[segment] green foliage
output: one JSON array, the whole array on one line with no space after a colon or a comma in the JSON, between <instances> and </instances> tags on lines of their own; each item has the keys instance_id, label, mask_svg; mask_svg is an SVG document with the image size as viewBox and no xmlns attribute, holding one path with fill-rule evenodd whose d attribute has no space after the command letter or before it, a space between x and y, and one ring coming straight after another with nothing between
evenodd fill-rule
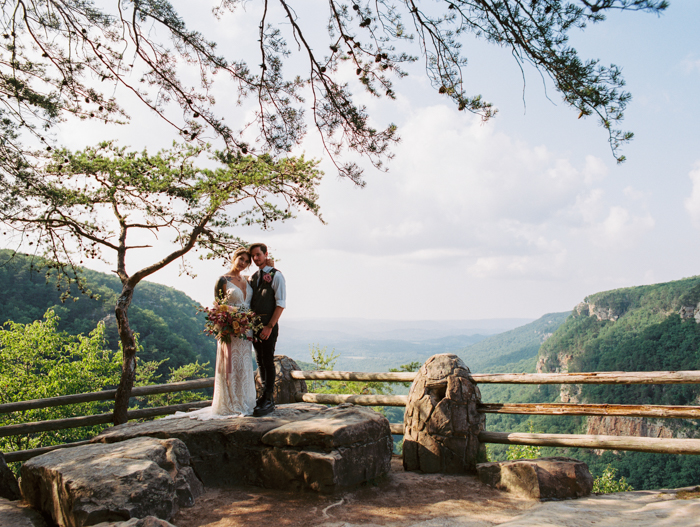
<instances>
[{"instance_id":1,"label":"green foliage","mask_svg":"<svg viewBox=\"0 0 700 527\"><path fill-rule=\"evenodd\" d=\"M107 348L116 353L119 349L119 337L113 309L122 288L120 280L115 276L81 268L87 288L93 292L93 298L80 294L75 286L69 291L75 300L61 303L61 293L57 289L52 277L46 278L38 269L43 263L40 259L6 250L0 250L0 324L10 320L24 324L40 319L49 307L59 316L58 330L73 335L90 333L101 321L103 325ZM139 340L142 350L139 354L141 362L157 362L162 365L157 369L157 375L164 379L169 375L169 370L179 368L191 363L214 363L216 344L213 338L203 333L204 317L197 310L198 304L182 292L169 287L144 281L134 293L134 300L129 312L130 325L140 336Z\"/></svg>"},{"instance_id":2,"label":"green foliage","mask_svg":"<svg viewBox=\"0 0 700 527\"><path fill-rule=\"evenodd\" d=\"M700 467L697 461L697 456L685 455L660 454L636 452L621 452L605 451L601 455L587 449L560 449L559 455L575 458L585 462L593 475L602 474L607 466L611 465L620 476L624 476L627 483L638 490L685 487L698 484L700 480Z\"/></svg>"},{"instance_id":3,"label":"green foliage","mask_svg":"<svg viewBox=\"0 0 700 527\"><path fill-rule=\"evenodd\" d=\"M199 390L197 391L185 391L153 395L137 398L141 407L153 407L174 405L209 399L208 391ZM187 381L209 377L210 373L209 363L200 364L196 362L184 365L177 368L171 368L164 383L171 383ZM137 377L136 385L141 385L152 384L161 380L161 375L157 374L158 368L162 364L155 362L151 363L156 367L150 371L140 368Z\"/></svg>"},{"instance_id":4,"label":"green foliage","mask_svg":"<svg viewBox=\"0 0 700 527\"><path fill-rule=\"evenodd\" d=\"M392 372L415 372L419 370L423 363L417 361L413 361L406 364L401 365L397 368L390 368L389 371ZM400 384L406 388L410 387L411 383L409 382L404 382Z\"/></svg>"},{"instance_id":5,"label":"green foliage","mask_svg":"<svg viewBox=\"0 0 700 527\"><path fill-rule=\"evenodd\" d=\"M541 451L540 447L536 446L524 445L509 445L507 451L506 459L509 460L532 459L537 459L541 457Z\"/></svg>"},{"instance_id":6,"label":"green foliage","mask_svg":"<svg viewBox=\"0 0 700 527\"><path fill-rule=\"evenodd\" d=\"M121 371L121 353L106 349L105 326L101 323L88 335L74 336L59 330L59 317L49 308L43 319L25 324L7 321L0 332L0 404L98 391L113 388L118 381ZM12 436L0 438L0 451L10 452L73 442L92 438L109 425L92 426ZM112 401L97 401L4 414L0 414L0 426L99 414L111 412ZM171 405L206 399L207 395L200 391L157 395L137 399L137 408ZM194 363L170 369L166 382L175 382L199 378L208 375L208 364ZM154 384L159 380L162 361L142 361L135 382L137 386Z\"/></svg>"},{"instance_id":7,"label":"green foliage","mask_svg":"<svg viewBox=\"0 0 700 527\"><path fill-rule=\"evenodd\" d=\"M118 382L120 371L120 355L105 349L104 324L100 324L88 335L72 336L58 330L58 318L52 310L47 310L44 319L26 324L7 322L0 333L0 403L5 403L98 391L113 386ZM110 411L110 401L103 401L0 414L0 426L102 413ZM0 438L0 451L16 451L86 439L100 432L105 426L87 427Z\"/></svg>"},{"instance_id":8,"label":"green foliage","mask_svg":"<svg viewBox=\"0 0 700 527\"><path fill-rule=\"evenodd\" d=\"M570 356L568 371L671 371L700 369L700 326L693 320L683 321L678 314L681 307L694 299L700 287L700 276L667 283L614 290L589 296L586 300L591 310L610 310L619 317L616 321L598 319L595 315L575 312L552 338L543 345L540 353L545 361L555 364L558 356ZM579 402L595 403L693 405L700 394L700 385L582 385ZM690 436L700 433L700 428L689 421L682 425ZM675 419L663 423L673 428L681 425Z\"/></svg>"},{"instance_id":9,"label":"green foliage","mask_svg":"<svg viewBox=\"0 0 700 527\"><path fill-rule=\"evenodd\" d=\"M391 394L393 391L388 383L371 381L367 382L341 381L312 381L310 391L316 393L343 394L356 394L360 395L379 394ZM310 352L315 370L324 371L330 371L334 370L336 361L341 356L335 353L335 350L327 351L327 347L321 347L315 343L310 346Z\"/></svg>"},{"instance_id":10,"label":"green foliage","mask_svg":"<svg viewBox=\"0 0 700 527\"><path fill-rule=\"evenodd\" d=\"M617 470L608 464L602 474L594 479L592 492L598 494L607 494L611 493L632 491L635 489L630 485L628 484L624 476L617 478Z\"/></svg>"},{"instance_id":11,"label":"green foliage","mask_svg":"<svg viewBox=\"0 0 700 527\"><path fill-rule=\"evenodd\" d=\"M574 312L559 329L540 349L540 358L548 369L559 367L559 357L569 357L568 371L668 371L700 369L700 327L693 319L682 321L678 313L682 306L695 306L700 298L700 276L672 282L613 290L594 294L585 299L588 305ZM599 454L583 449L572 449L562 454L584 460L594 473L603 474L608 465L622 475L630 485L637 489L672 488L700 484L700 469L694 456L669 455L628 452ZM577 399L585 403L694 405L700 395L700 385L582 385ZM566 416L558 417L538 416L532 418L537 427L548 433L586 433L586 419ZM530 399L521 392L504 391L499 395L513 402L552 402L558 399L559 386L554 386L547 391L543 385L537 392L531 391ZM677 436L700 437L700 426L695 421L667 419L657 423L671 429ZM488 429L496 422L502 429L521 425L517 420L488 416ZM617 320L599 320L595 313L612 314Z\"/></svg>"},{"instance_id":12,"label":"green foliage","mask_svg":"<svg viewBox=\"0 0 700 527\"><path fill-rule=\"evenodd\" d=\"M541 457L541 449L539 446L529 445L509 445L507 449L506 458L508 460L531 459L537 459ZM529 425L529 433L535 433L533 424L530 420Z\"/></svg>"},{"instance_id":13,"label":"green foliage","mask_svg":"<svg viewBox=\"0 0 700 527\"><path fill-rule=\"evenodd\" d=\"M546 314L535 321L512 330L489 337L457 352L472 372L494 371L493 368L506 365L536 357L541 344L558 329L568 316L570 312Z\"/></svg>"},{"instance_id":14,"label":"green foliage","mask_svg":"<svg viewBox=\"0 0 700 527\"><path fill-rule=\"evenodd\" d=\"M122 283L129 281L134 286L142 279L195 249L202 250L205 258L226 257L242 243L230 230L235 227L257 224L265 228L274 222L292 218L294 209L301 208L319 216L316 189L322 174L316 167L319 162L301 157L276 160L269 155L247 156L212 151L208 146L200 147L174 144L173 148L155 153L130 151L111 142L104 142L81 151L57 150L40 167L41 186L16 184L25 201L2 215L7 226L22 231L28 242L35 243L48 259L62 270L68 265L70 270L87 259L102 259L104 250L109 253ZM127 233L149 232L173 241L174 252L130 275L126 274L124 257L130 250L140 248L125 244ZM68 273L68 278L80 284L80 276ZM208 157L204 163L199 157Z\"/></svg>"}]
</instances>

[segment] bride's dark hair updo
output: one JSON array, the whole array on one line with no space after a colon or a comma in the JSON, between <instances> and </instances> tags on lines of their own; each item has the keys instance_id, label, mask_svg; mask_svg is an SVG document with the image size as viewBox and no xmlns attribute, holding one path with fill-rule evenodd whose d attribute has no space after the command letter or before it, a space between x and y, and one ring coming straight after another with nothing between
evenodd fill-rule
<instances>
[{"instance_id":1,"label":"bride's dark hair updo","mask_svg":"<svg viewBox=\"0 0 700 527\"><path fill-rule=\"evenodd\" d=\"M239 247L239 248L235 250L232 256L230 262L232 266L235 261L240 255L244 254L248 255L249 262L249 266L251 261L251 257L250 253L248 249L244 247Z\"/></svg>"}]
</instances>

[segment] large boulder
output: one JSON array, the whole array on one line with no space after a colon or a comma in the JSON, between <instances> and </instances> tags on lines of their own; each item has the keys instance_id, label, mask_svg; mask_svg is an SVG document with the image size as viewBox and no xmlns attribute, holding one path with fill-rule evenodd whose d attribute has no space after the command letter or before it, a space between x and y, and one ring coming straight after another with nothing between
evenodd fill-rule
<instances>
[{"instance_id":1,"label":"large boulder","mask_svg":"<svg viewBox=\"0 0 700 527\"><path fill-rule=\"evenodd\" d=\"M94 444L56 450L31 459L22 466L21 490L25 500L33 507L49 516L61 527L82 527L110 521L121 521L152 516L168 520L182 507L194 505L194 499L203 492L203 487L189 465L189 453L184 443L176 439L136 438L116 444Z\"/></svg>"},{"instance_id":2,"label":"large boulder","mask_svg":"<svg viewBox=\"0 0 700 527\"><path fill-rule=\"evenodd\" d=\"M575 459L560 457L551 457L528 460L518 460L489 463L484 463L477 465L478 476L483 483L500 490L504 490L523 497L542 500L567 499L589 496L593 487L593 479L586 464Z\"/></svg>"},{"instance_id":3,"label":"large boulder","mask_svg":"<svg viewBox=\"0 0 700 527\"><path fill-rule=\"evenodd\" d=\"M316 404L296 403L277 407L274 412L264 417L241 417L203 421L182 417L114 427L97 436L94 441L113 443L144 436L179 439L186 444L191 456L191 464L197 475L207 487L222 487L239 484L247 484L271 488L292 489L308 489L326 493L360 484L388 473L393 445L389 424L384 416L367 408L347 404L331 408Z\"/></svg>"},{"instance_id":4,"label":"large boulder","mask_svg":"<svg viewBox=\"0 0 700 527\"><path fill-rule=\"evenodd\" d=\"M275 380L273 396L276 404L287 404L297 402L295 397L297 393L308 393L307 385L305 380L299 380L291 378L291 372L301 370L294 360L284 355L277 355L274 357L275 369ZM263 383L260 378L259 371L255 372L255 381L257 396L261 397L264 389Z\"/></svg>"},{"instance_id":5,"label":"large boulder","mask_svg":"<svg viewBox=\"0 0 700 527\"><path fill-rule=\"evenodd\" d=\"M45 521L40 513L21 502L17 501L11 501L0 497L0 527L47 527Z\"/></svg>"},{"instance_id":6,"label":"large boulder","mask_svg":"<svg viewBox=\"0 0 700 527\"><path fill-rule=\"evenodd\" d=\"M419 370L409 392L404 419L403 461L405 470L420 470L427 473L474 473L478 462L485 460L485 450L478 440L478 433L484 430L485 418L477 409L480 399L479 389L470 379L470 371L460 358L452 354L438 354L427 360Z\"/></svg>"},{"instance_id":7,"label":"large boulder","mask_svg":"<svg viewBox=\"0 0 700 527\"><path fill-rule=\"evenodd\" d=\"M0 498L4 498L12 501L21 499L21 495L19 486L13 472L10 470L5 461L4 455L0 451Z\"/></svg>"}]
</instances>

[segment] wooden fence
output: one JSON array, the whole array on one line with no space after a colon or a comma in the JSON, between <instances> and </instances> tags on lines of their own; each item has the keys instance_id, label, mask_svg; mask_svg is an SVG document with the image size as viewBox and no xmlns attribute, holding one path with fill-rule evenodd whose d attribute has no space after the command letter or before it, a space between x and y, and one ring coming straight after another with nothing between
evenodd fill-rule
<instances>
[{"instance_id":1,"label":"wooden fence","mask_svg":"<svg viewBox=\"0 0 700 527\"><path fill-rule=\"evenodd\" d=\"M484 443L622 450L679 454L700 454L700 439L676 439L620 436L594 436L590 435L507 433L485 431L479 434L479 440ZM471 380L478 384L492 383L515 384L700 384L700 371L678 371L674 372L610 372L519 374L470 374ZM543 403L481 403L478 412L541 415L588 415L700 419L700 406L585 404ZM0 427L0 437L111 423L112 413L99 414ZM405 372L377 373L326 371L293 371L292 379L314 381L340 380L355 382L412 382L417 373ZM359 395L306 393L297 395L297 401L324 404L350 403L368 406L406 406L408 396L394 395ZM95 401L114 400L116 389L98 392L11 403L0 405L0 414L35 409ZM213 387L214 378L133 388L132 397L176 392ZM192 403L137 410L128 413L129 420L151 418L210 405L211 400ZM8 462L23 461L52 450L83 444L87 441L7 453L5 457ZM391 424L392 434L403 434L403 424Z\"/></svg>"}]
</instances>

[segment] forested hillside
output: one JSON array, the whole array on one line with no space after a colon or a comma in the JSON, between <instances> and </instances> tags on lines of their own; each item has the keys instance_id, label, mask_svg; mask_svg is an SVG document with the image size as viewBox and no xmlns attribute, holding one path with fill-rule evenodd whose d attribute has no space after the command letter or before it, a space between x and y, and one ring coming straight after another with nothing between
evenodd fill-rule
<instances>
[{"instance_id":1,"label":"forested hillside","mask_svg":"<svg viewBox=\"0 0 700 527\"><path fill-rule=\"evenodd\" d=\"M536 371L621 371L700 370L700 325L694 316L700 317L700 276L667 283L613 290L591 295L575 308L564 324L541 346ZM700 387L696 385L602 385L522 386L512 385L497 389L483 389L485 402L544 402L563 401L583 403L662 404L697 405ZM695 421L670 419L612 418L556 416L535 416L531 417L488 415L487 429L497 431L527 431L531 424L536 432L561 433L640 435L663 437L700 437L700 427ZM604 452L601 456L587 450L563 452L586 461L595 473L610 462L637 489L676 487L700 484L700 465L695 456L677 456L626 452L622 453ZM543 449L548 453L553 453L553 449Z\"/></svg>"},{"instance_id":2,"label":"forested hillside","mask_svg":"<svg viewBox=\"0 0 700 527\"><path fill-rule=\"evenodd\" d=\"M541 344L547 340L565 320L569 316L570 312L547 314L532 322L509 331L488 337L483 340L456 352L465 362L472 372L495 371L518 372L527 370L521 368L533 367Z\"/></svg>"},{"instance_id":3,"label":"forested hillside","mask_svg":"<svg viewBox=\"0 0 700 527\"><path fill-rule=\"evenodd\" d=\"M0 325L8 320L26 324L42 318L49 307L60 317L59 329L73 335L86 334L95 329L99 321L104 320L106 327L106 336L110 349L117 350L119 342L114 311L117 296L121 290L121 284L116 276L87 270L82 271L91 290L99 299L92 299L73 290L73 295L77 300L70 299L61 304L60 293L53 281L47 281L43 272L36 271L38 259L3 249L0 253ZM143 281L135 290L133 301L129 311L130 324L139 335L139 342L144 348L143 353L139 353L140 360L149 361L168 359L161 368L163 373L180 366L197 361L215 363L215 340L202 332L204 325L203 315L197 312L198 304L185 294L170 287Z\"/></svg>"}]
</instances>

